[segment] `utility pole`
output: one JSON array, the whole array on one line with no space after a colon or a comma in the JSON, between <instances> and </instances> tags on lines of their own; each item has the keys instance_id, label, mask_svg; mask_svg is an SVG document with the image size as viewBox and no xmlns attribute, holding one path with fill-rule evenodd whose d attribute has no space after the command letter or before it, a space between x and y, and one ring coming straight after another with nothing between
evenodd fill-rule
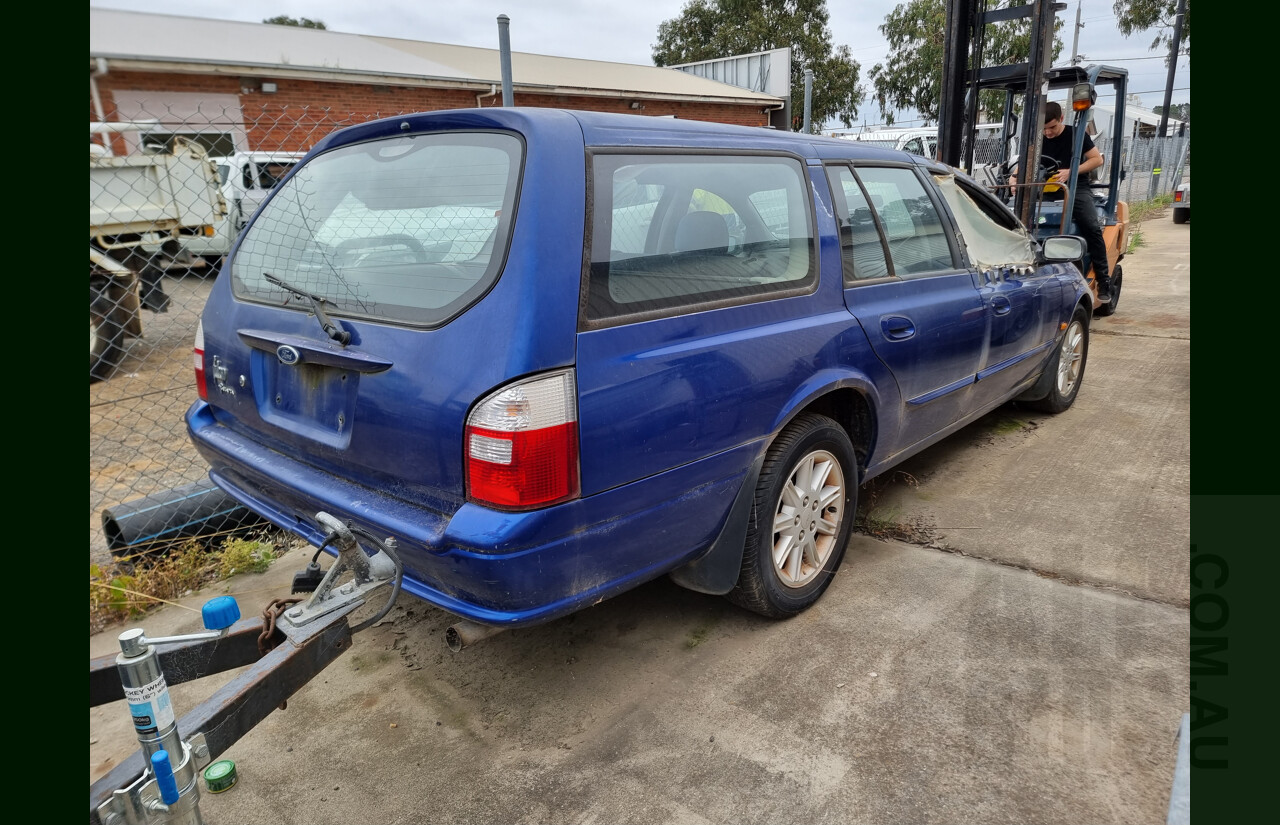
<instances>
[{"instance_id":1,"label":"utility pole","mask_svg":"<svg viewBox=\"0 0 1280 825\"><path fill-rule=\"evenodd\" d=\"M1079 30L1085 26L1081 21L1081 2L1078 0L1076 18L1073 34L1071 61L1071 65L1079 65L1081 59L1078 53L1078 48Z\"/></svg>"},{"instance_id":2,"label":"utility pole","mask_svg":"<svg viewBox=\"0 0 1280 825\"><path fill-rule=\"evenodd\" d=\"M803 132L806 134L811 134L812 88L813 82L813 72L811 68L804 69L804 95L803 118Z\"/></svg>"},{"instance_id":3,"label":"utility pole","mask_svg":"<svg viewBox=\"0 0 1280 825\"><path fill-rule=\"evenodd\" d=\"M1164 98L1164 107L1158 131L1159 137L1166 137L1167 124L1175 78L1177 62L1179 56L1182 37L1182 30L1186 9L1187 0L1179 0L1174 25L1165 93Z\"/></svg>"},{"instance_id":4,"label":"utility pole","mask_svg":"<svg viewBox=\"0 0 1280 825\"><path fill-rule=\"evenodd\" d=\"M502 107L513 107L513 96L510 41L509 36L509 17L501 13L497 18L499 32L500 52L500 66L502 86Z\"/></svg>"},{"instance_id":5,"label":"utility pole","mask_svg":"<svg viewBox=\"0 0 1280 825\"><path fill-rule=\"evenodd\" d=\"M1174 25L1170 54L1163 109L1157 135L1161 139L1166 138L1169 112L1182 36L1182 25L1186 9L1186 0L1179 0ZM1163 139L1156 142L1156 155L1147 199L1153 199L1160 191L1160 175L1162 171L1162 159Z\"/></svg>"}]
</instances>

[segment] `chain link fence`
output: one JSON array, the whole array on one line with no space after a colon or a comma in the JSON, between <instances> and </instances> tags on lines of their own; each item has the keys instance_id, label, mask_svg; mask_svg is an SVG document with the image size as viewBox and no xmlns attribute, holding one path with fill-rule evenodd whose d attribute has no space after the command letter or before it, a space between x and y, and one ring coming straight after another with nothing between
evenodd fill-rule
<instances>
[{"instance_id":1,"label":"chain link fence","mask_svg":"<svg viewBox=\"0 0 1280 825\"><path fill-rule=\"evenodd\" d=\"M91 298L90 375L90 539L91 565L160 550L194 535L229 535L263 523L207 482L207 465L188 440L183 414L197 398L193 353L199 318L230 243L279 175L304 152L334 129L403 112L344 114L328 109L303 108L253 120L236 111L195 107L178 112L167 109L130 111L127 123L91 124L90 273Z\"/></svg>"},{"instance_id":2,"label":"chain link fence","mask_svg":"<svg viewBox=\"0 0 1280 825\"><path fill-rule=\"evenodd\" d=\"M1120 185L1120 200L1135 203L1154 199L1159 196L1172 194L1190 167L1190 136L1128 138L1124 140L1118 157L1125 176ZM1106 164L1099 174L1099 180L1106 180L1117 155L1112 151L1113 140L1108 138L1095 138L1095 143L1106 159Z\"/></svg>"},{"instance_id":3,"label":"chain link fence","mask_svg":"<svg viewBox=\"0 0 1280 825\"><path fill-rule=\"evenodd\" d=\"M1177 137L1126 137L1118 157L1125 174L1120 186L1119 200L1131 203L1152 200L1158 196L1171 194L1181 181L1189 166L1189 152L1190 138L1186 135ZM983 136L974 143L974 178L992 187L998 186L1001 182L997 173L1001 151L1000 137ZM1105 159L1105 165L1093 176L1096 181L1107 181L1117 156L1113 151L1114 138L1098 136L1092 139Z\"/></svg>"},{"instance_id":4,"label":"chain link fence","mask_svg":"<svg viewBox=\"0 0 1280 825\"><path fill-rule=\"evenodd\" d=\"M276 179L302 153L336 128L402 112L351 115L324 109L303 108L253 120L236 110L233 115L196 106L180 114L167 110L131 112L130 129L91 129L91 231L90 540L91 564L159 548L214 527L224 533L261 524L207 481L207 465L189 443L183 415L196 398L193 350L200 314L231 240ZM1189 137L1126 140L1119 158L1127 171L1121 196L1133 203L1173 191L1189 161ZM196 229L182 223L185 211L201 213ZM1104 139L1098 143L1111 164L1115 160Z\"/></svg>"}]
</instances>

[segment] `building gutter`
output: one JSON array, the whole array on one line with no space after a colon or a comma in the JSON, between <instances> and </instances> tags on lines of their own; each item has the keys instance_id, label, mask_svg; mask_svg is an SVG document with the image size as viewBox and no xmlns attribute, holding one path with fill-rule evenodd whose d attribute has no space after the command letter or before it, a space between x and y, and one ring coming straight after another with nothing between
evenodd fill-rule
<instances>
[{"instance_id":1,"label":"building gutter","mask_svg":"<svg viewBox=\"0 0 1280 825\"><path fill-rule=\"evenodd\" d=\"M289 67L276 64L220 63L209 61L160 61L117 56L100 56L97 60L111 59L111 67L116 72L125 71L192 74L241 77L246 75L353 84L393 85L415 88L444 88L472 91L479 96L491 96L499 81L493 79L446 77L374 72L348 69L340 71ZM525 94L568 95L602 98L683 102L699 102L763 107L783 105L778 98L757 93L749 97L708 95L558 86L547 84L516 83L514 92Z\"/></svg>"}]
</instances>

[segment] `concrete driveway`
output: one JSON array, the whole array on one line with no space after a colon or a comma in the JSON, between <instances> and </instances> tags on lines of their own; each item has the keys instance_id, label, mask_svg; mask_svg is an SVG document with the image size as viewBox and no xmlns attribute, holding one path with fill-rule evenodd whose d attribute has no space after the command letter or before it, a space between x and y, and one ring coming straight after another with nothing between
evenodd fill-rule
<instances>
[{"instance_id":1,"label":"concrete driveway","mask_svg":"<svg viewBox=\"0 0 1280 825\"><path fill-rule=\"evenodd\" d=\"M1163 822L1168 808L1180 718L1188 710L1189 388L1189 225L1174 226L1168 211L1140 225L1144 244L1124 262L1124 286L1117 316L1095 320L1085 383L1073 409L1055 417L1006 406L862 491L868 531L855 536L832 588L816 607L789 622L768 621L661 580L555 623L501 634L453 655L442 640L452 617L404 595L382 623L355 636L354 647L222 756L235 761L241 780L228 793L201 795L201 810L209 823L394 823L451 822L692 823ZM290 577L310 556L295 550L262 576L244 577L184 600L189 608L225 591L236 593L246 616L288 592ZM127 710L119 703L90 710L91 782L135 749ZM199 614L174 606L139 622L152 635L197 630ZM209 694L223 679L208 679L172 689L179 716ZM116 651L117 628L91 638L91 656Z\"/></svg>"}]
</instances>

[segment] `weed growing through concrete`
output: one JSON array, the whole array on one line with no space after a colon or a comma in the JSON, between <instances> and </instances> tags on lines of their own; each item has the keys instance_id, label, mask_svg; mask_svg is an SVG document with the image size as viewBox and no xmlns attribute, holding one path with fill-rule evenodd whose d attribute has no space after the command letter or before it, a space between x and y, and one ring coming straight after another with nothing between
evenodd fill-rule
<instances>
[{"instance_id":1,"label":"weed growing through concrete","mask_svg":"<svg viewBox=\"0 0 1280 825\"><path fill-rule=\"evenodd\" d=\"M275 552L271 545L259 541L243 539L230 539L223 544L219 568L220 578L228 578L238 573L253 573L264 572L275 558Z\"/></svg>"},{"instance_id":2,"label":"weed growing through concrete","mask_svg":"<svg viewBox=\"0 0 1280 825\"><path fill-rule=\"evenodd\" d=\"M699 627L690 632L689 636L685 643L686 648L691 649L696 648L706 640L710 632L710 627Z\"/></svg>"},{"instance_id":3,"label":"weed growing through concrete","mask_svg":"<svg viewBox=\"0 0 1280 825\"><path fill-rule=\"evenodd\" d=\"M269 532L257 537L223 537L219 544L216 537L194 538L162 548L148 548L147 552L117 558L106 564L90 566L90 634L96 633L112 623L144 615L149 610L213 583L241 573L262 572L287 549L288 540L282 533Z\"/></svg>"},{"instance_id":4,"label":"weed growing through concrete","mask_svg":"<svg viewBox=\"0 0 1280 825\"><path fill-rule=\"evenodd\" d=\"M1158 195L1153 199L1136 203L1130 205L1130 224L1128 253L1132 253L1145 244L1140 226L1141 222L1148 219L1161 216L1164 209L1172 203L1172 195Z\"/></svg>"},{"instance_id":5,"label":"weed growing through concrete","mask_svg":"<svg viewBox=\"0 0 1280 825\"><path fill-rule=\"evenodd\" d=\"M863 486L861 499L854 525L856 530L881 539L892 539L917 544L925 544L932 539L927 530L901 520L900 508L883 508L878 506L879 495L886 488L900 481L912 487L919 487L919 482L914 476L903 471L895 471L884 476L880 476Z\"/></svg>"}]
</instances>

